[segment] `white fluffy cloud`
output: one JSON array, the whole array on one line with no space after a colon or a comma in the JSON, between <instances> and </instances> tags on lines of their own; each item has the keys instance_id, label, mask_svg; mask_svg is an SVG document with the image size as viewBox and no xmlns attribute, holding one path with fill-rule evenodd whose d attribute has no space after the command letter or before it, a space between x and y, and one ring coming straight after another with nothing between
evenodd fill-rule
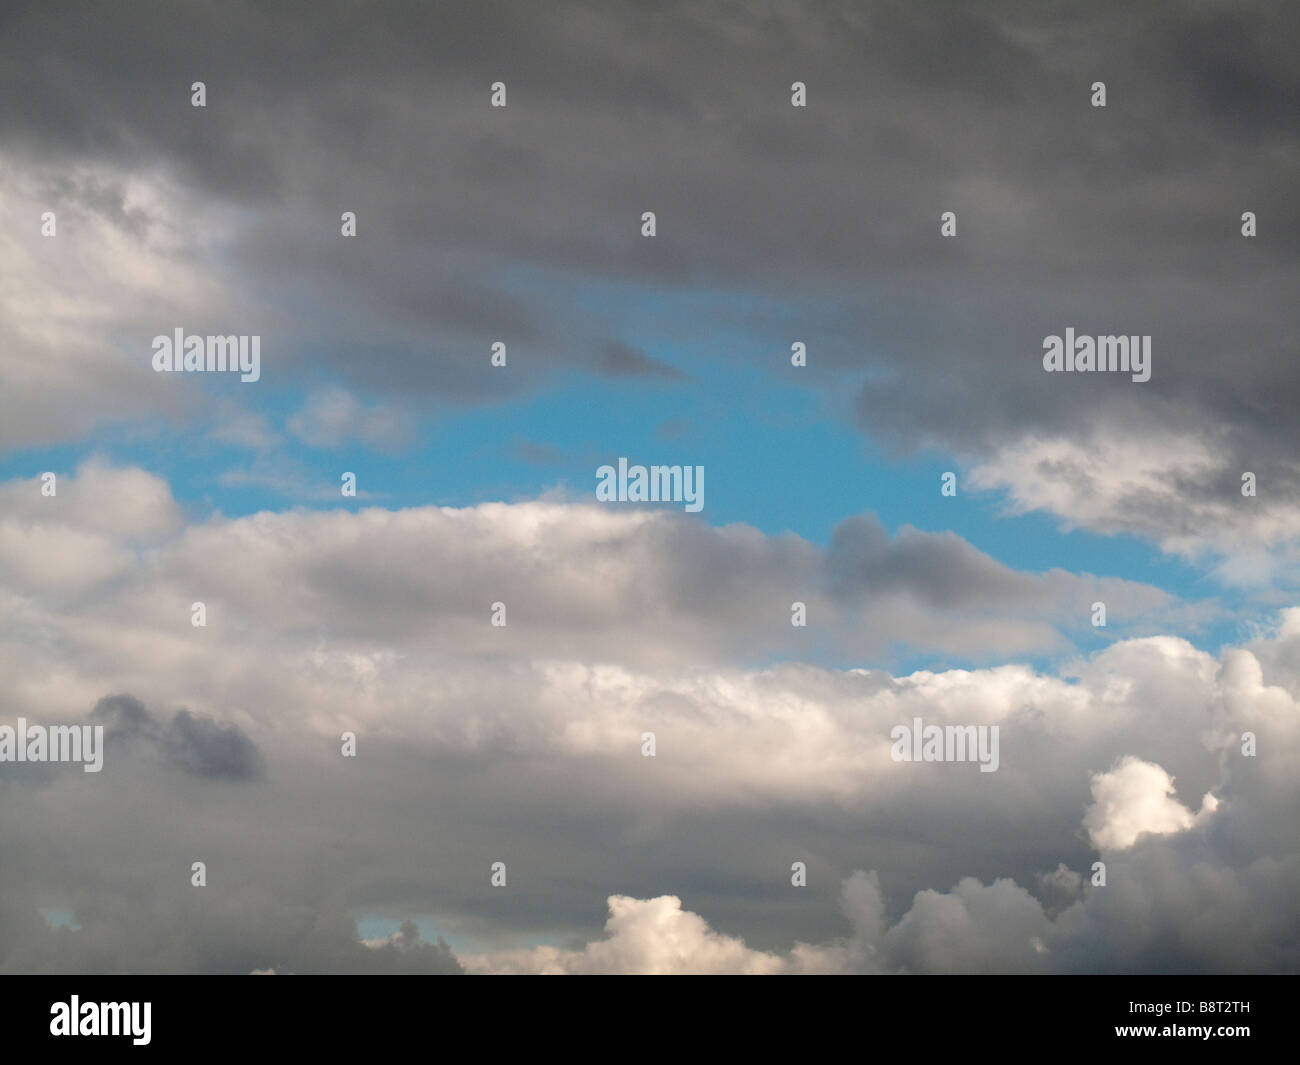
<instances>
[{"instance_id":1,"label":"white fluffy cloud","mask_svg":"<svg viewBox=\"0 0 1300 1065\"><path fill-rule=\"evenodd\" d=\"M734 974L755 975L781 972L787 964L777 956L747 948L741 940L717 933L698 915L682 909L681 900L673 895L644 900L615 895L608 900L610 916L605 926L608 939L590 943L583 950L569 951L547 946L490 957L461 958L471 972L502 974Z\"/></svg>"},{"instance_id":2,"label":"white fluffy cloud","mask_svg":"<svg viewBox=\"0 0 1300 1065\"><path fill-rule=\"evenodd\" d=\"M1242 495L1242 469L1234 465L1232 453L1207 427L1164 427L1149 420L1099 419L1083 439L1032 435L1004 444L972 468L971 483L978 488L1005 491L1013 514L1039 510L1055 515L1066 529L1082 528L1106 534L1130 534L1151 540L1167 552L1199 563L1210 563L1217 578L1227 585L1260 588L1284 577L1293 580L1300 562L1300 504L1256 472L1256 495Z\"/></svg>"},{"instance_id":3,"label":"white fluffy cloud","mask_svg":"<svg viewBox=\"0 0 1300 1065\"><path fill-rule=\"evenodd\" d=\"M207 260L210 245L233 228L218 212L195 209L195 199L159 173L137 173L63 166L34 167L6 153L0 157L0 261L6 265L6 282L0 295L0 393L3 397L0 446L30 446L78 436L101 424L158 415L173 418L197 408L204 398L195 391L170 388L166 376L151 372L151 338L180 326L196 331L198 323L220 314L242 314L223 285L199 265ZM41 236L41 214L51 211L56 215L57 236Z\"/></svg>"},{"instance_id":4,"label":"white fluffy cloud","mask_svg":"<svg viewBox=\"0 0 1300 1065\"><path fill-rule=\"evenodd\" d=\"M1159 766L1130 756L1122 759L1112 771L1095 775L1092 780L1093 805L1089 807L1084 822L1093 843L1099 850L1121 850L1131 847L1143 833L1165 835L1182 831L1196 823L1196 815L1174 799L1174 780ZM1203 799L1202 812L1207 815L1217 807L1217 800L1208 792Z\"/></svg>"}]
</instances>

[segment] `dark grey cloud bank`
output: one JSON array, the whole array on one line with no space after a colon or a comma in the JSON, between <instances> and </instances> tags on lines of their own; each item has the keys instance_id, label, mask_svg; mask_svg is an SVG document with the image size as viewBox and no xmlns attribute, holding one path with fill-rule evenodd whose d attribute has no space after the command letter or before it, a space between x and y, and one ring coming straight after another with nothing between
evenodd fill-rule
<instances>
[{"instance_id":1,"label":"dark grey cloud bank","mask_svg":"<svg viewBox=\"0 0 1300 1065\"><path fill-rule=\"evenodd\" d=\"M161 721L133 696L124 694L105 697L97 703L90 716L91 725L103 725L106 740L111 743L141 741L152 746L168 764L199 777L235 781L256 779L263 770L263 758L256 745L237 724L220 723L204 715L193 714L184 709L178 710L170 721Z\"/></svg>"},{"instance_id":2,"label":"dark grey cloud bank","mask_svg":"<svg viewBox=\"0 0 1300 1065\"><path fill-rule=\"evenodd\" d=\"M448 5L10 5L0 50L0 136L21 163L58 168L106 163L125 173L157 167L238 219L221 263L233 284L261 297L258 326L367 391L391 397L486 401L567 363L603 373L672 377L629 332L620 303L710 293L708 307L663 324L661 337L703 335L722 323L742 337L728 356L749 365L798 335L812 344L811 378L857 384L856 411L866 432L902 450L931 444L979 455L1035 431L1080 441L1100 423L1219 431L1227 469L1255 469L1275 499L1300 500L1294 454L1300 382L1290 348L1297 323L1298 28L1295 10L1279 4L486 4ZM1083 332L1152 334L1155 354L1151 382L1043 374L1040 341L1070 324ZM129 229L142 223L109 179L72 187L60 176L48 197L74 196ZM507 383L479 372L488 341L503 337L519 355ZM1183 497L1221 499L1233 482L1193 479L1176 487ZM337 240L340 210L357 210L362 240ZM577 294L597 282L616 292L601 310ZM1258 213L1261 235L1246 241L1238 232L1243 209ZM938 214L958 212L959 237L939 239ZM208 82L207 110L188 106L191 81ZM488 85L506 81L509 107L488 108ZM809 108L790 108L789 84L808 82ZM640 212L658 212L659 237L639 237ZM1089 85L1106 81L1109 107L1089 107Z\"/></svg>"}]
</instances>

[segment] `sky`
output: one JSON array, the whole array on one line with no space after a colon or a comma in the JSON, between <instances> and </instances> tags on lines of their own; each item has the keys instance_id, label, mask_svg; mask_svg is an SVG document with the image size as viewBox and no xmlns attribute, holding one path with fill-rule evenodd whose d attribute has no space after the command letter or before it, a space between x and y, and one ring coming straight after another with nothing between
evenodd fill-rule
<instances>
[{"instance_id":1,"label":"sky","mask_svg":"<svg viewBox=\"0 0 1300 1065\"><path fill-rule=\"evenodd\" d=\"M0 722L103 727L104 769L0 760L0 972L810 973L1293 972L1300 968L1300 376L1298 372L1300 13L1277 3L511 2L469 4L9 3L0 16ZM703 468L703 507L599 499L600 468L620 462ZM1044 340L1066 335L1150 337L1151 375L1046 372ZM897 759L893 729L923 723L999 729L999 766ZM155 337L258 336L259 375L155 370Z\"/></svg>"}]
</instances>

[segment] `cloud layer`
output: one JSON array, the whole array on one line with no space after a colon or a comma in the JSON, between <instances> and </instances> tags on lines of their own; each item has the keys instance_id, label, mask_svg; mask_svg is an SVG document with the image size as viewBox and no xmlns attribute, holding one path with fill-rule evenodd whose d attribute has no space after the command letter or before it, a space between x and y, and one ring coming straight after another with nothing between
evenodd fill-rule
<instances>
[{"instance_id":1,"label":"cloud layer","mask_svg":"<svg viewBox=\"0 0 1300 1065\"><path fill-rule=\"evenodd\" d=\"M1074 11L1016 5L803 3L647 9L635 4L574 5L563 20L508 2L447 9L391 2L311 20L238 2L192 12L18 7L0 47L3 245L17 285L8 291L2 442L75 440L102 419L194 416L212 401L147 372L149 338L172 328L263 334L268 388L325 380L292 429L324 447L346 432L391 445L411 417L530 394L558 372L682 382L691 377L653 349L710 336L708 355L744 373L762 372L774 339L816 330L809 382L851 402L862 429L879 445L905 452L940 446L1018 508L1043 509L1068 525L1144 535L1172 552L1220 557L1230 580L1293 579L1300 506L1294 411L1300 386L1286 341L1297 329L1296 169L1294 19L1265 3L1097 5ZM1041 372L1042 338L1065 329L1153 336L1154 372L1150 383ZM487 346L504 337L518 354L508 375L488 374ZM65 237L44 241L29 220L58 207ZM941 211L958 214L958 240L937 237ZM341 211L359 215L357 240L338 238ZM207 79L208 107L190 108L189 84ZM644 209L660 218L654 243L638 236ZM1258 475L1259 498L1241 502L1242 472ZM510 105L491 109L489 86L505 79ZM809 107L789 106L793 80L809 84ZM1092 83L1109 84L1108 107L1089 106ZM1258 216L1258 237L1240 236L1242 212ZM219 73L207 58L226 45Z\"/></svg>"},{"instance_id":2,"label":"cloud layer","mask_svg":"<svg viewBox=\"0 0 1300 1065\"><path fill-rule=\"evenodd\" d=\"M9 543L41 545L9 554L0 639L8 713L48 722L102 721L110 727L102 774L1 775L6 900L14 930L3 967L102 965L109 942L121 968L306 971L337 967L453 964L436 936L448 935L472 971L594 969L976 971L1284 968L1295 963L1297 928L1283 905L1297 875L1295 758L1300 752L1300 611L1285 612L1271 634L1216 657L1170 635L1118 638L1098 654L1064 654L1055 673L1013 663L910 673L813 663L788 608L794 593L808 597L820 642L861 648L880 618L910 617L927 640L941 642L953 615L975 610L995 635L1073 613L1097 588L1092 577L1023 575L998 567L956 538L909 532L890 539L869 518L847 523L828 550L738 527L712 529L674 512L620 512L557 502L186 519L164 484L137 470L87 465L47 498L33 479L3 485ZM229 935L232 949L209 953L191 892L207 892L231 908L297 906L332 926L330 946ZM919 717L928 723L999 726L1002 766L991 775L970 764L897 763L890 756L890 729ZM422 937L358 956L340 928L364 913L419 920ZM122 907L144 897L158 928L135 932ZM72 909L81 931L45 928L35 911ZM606 940L591 937L610 890L617 883ZM187 886L191 861L208 863L209 888ZM808 863L809 887L789 886L791 862ZM61 845L54 854L36 844L57 820ZM509 886L488 885L492 862L507 862ZM1163 598L1135 586L1132 603L1164 608ZM1108 863L1107 886L1091 887L1092 861ZM340 756L344 731L357 734L357 758ZM192 626L191 601L205 601L208 625ZM490 623L498 595L507 603L507 625ZM644 733L656 734L656 757L642 757ZM1257 735L1257 756L1242 754L1245 731Z\"/></svg>"},{"instance_id":3,"label":"cloud layer","mask_svg":"<svg viewBox=\"0 0 1300 1065\"><path fill-rule=\"evenodd\" d=\"M1296 18L1267 0L1050 5L877 2L580 3L320 3L311 15L237 0L202 6L8 4L0 40L0 370L0 717L106 726L104 772L0 763L0 972L1281 972L1300 968L1300 473L1294 338L1300 325ZM537 476L638 441L707 451L709 434L739 438L714 512L597 505ZM152 372L151 338L175 330L262 338L259 382ZM1152 377L1043 373L1042 340L1066 330L1152 337ZM999 729L1000 767L892 760L891 729L915 723ZM961 484L941 519L920 497L918 468L937 459ZM360 496L339 506L338 472L368 469ZM1000 507L1009 519L985 539L978 523Z\"/></svg>"}]
</instances>

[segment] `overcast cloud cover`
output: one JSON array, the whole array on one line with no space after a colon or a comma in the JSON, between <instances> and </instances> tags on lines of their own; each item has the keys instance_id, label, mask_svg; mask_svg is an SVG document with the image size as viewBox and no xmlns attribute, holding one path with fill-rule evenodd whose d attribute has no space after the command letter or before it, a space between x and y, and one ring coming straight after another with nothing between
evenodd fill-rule
<instances>
[{"instance_id":1,"label":"overcast cloud cover","mask_svg":"<svg viewBox=\"0 0 1300 1065\"><path fill-rule=\"evenodd\" d=\"M468 4L6 3L0 23L0 720L104 725L104 769L0 762L0 972L612 972L1293 972L1300 968L1300 378L1295 365L1300 283L1300 13L1284 3L515 3ZM705 509L596 502L594 471L618 458L705 466ZM151 371L151 338L174 331L261 335L262 380ZM1042 339L1065 331L1152 335L1152 376L1043 373ZM1000 768L893 760L891 728L924 722L1000 726ZM958 236L939 237L940 212L957 212ZM808 83L808 107L789 106L794 80ZM940 471L957 473L958 495L940 496ZM341 212L357 212L357 237L339 235ZM489 106L492 82L506 82L508 107Z\"/></svg>"}]
</instances>

